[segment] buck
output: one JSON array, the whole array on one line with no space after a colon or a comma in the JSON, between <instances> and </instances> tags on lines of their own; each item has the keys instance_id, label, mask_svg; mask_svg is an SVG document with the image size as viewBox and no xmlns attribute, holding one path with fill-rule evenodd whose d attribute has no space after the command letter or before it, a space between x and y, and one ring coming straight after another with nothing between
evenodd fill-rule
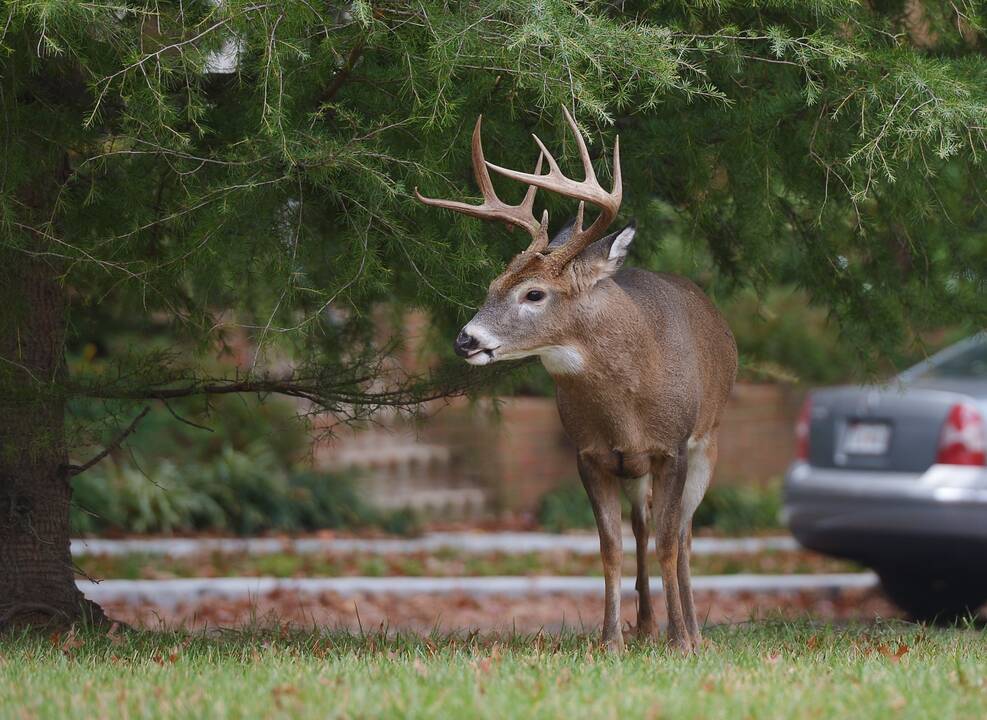
<instances>
[{"instance_id":1,"label":"buck","mask_svg":"<svg viewBox=\"0 0 987 720\"><path fill-rule=\"evenodd\" d=\"M689 577L692 518L709 484L717 456L717 429L737 371L736 343L724 319L698 287L684 277L622 266L635 233L634 223L603 237L618 213L622 195L618 137L613 148L613 189L609 193L598 183L584 139L570 113L562 108L575 137L585 176L582 182L566 177L539 137L533 137L541 151L533 175L485 162L479 117L472 136L472 161L484 202L479 205L416 196L422 203L522 228L531 235L531 242L490 285L485 303L454 340L456 353L475 366L537 355L556 383L558 408L564 428L577 448L577 466L598 526L605 585L603 640L609 650L623 650L620 607L622 559L621 487L629 499L636 547L637 633L650 638L658 633L649 588L647 553L653 523L666 606L669 643L687 652L702 644ZM576 217L549 241L547 210L537 221L532 211L538 187L579 201ZM495 193L488 170L529 186L520 205L505 204ZM584 230L585 204L598 208L598 217Z\"/></svg>"}]
</instances>

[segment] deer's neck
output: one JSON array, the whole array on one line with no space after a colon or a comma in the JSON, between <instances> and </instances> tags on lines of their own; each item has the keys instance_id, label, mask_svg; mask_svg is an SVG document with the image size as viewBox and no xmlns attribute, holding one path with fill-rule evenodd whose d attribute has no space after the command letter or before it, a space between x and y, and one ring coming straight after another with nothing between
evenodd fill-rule
<instances>
[{"instance_id":1,"label":"deer's neck","mask_svg":"<svg viewBox=\"0 0 987 720\"><path fill-rule=\"evenodd\" d=\"M600 293L598 297L588 298L572 325L555 344L543 348L539 354L543 364L557 383L589 387L598 385L608 377L619 377L630 381L637 373L638 367L655 361L654 355L658 350L653 328L642 316L639 308L622 292L613 292L615 286Z\"/></svg>"}]
</instances>

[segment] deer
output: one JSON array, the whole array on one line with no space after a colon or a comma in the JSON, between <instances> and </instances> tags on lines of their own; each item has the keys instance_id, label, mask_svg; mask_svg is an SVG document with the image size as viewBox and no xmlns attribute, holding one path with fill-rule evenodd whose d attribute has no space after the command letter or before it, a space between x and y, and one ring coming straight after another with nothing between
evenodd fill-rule
<instances>
[{"instance_id":1,"label":"deer","mask_svg":"<svg viewBox=\"0 0 987 720\"><path fill-rule=\"evenodd\" d=\"M453 341L456 354L475 366L537 356L553 379L561 423L576 449L576 465L597 523L604 576L603 647L612 652L625 650L621 616L621 581L623 557L621 491L628 497L636 552L637 636L647 639L659 637L649 585L647 555L653 526L667 616L667 642L685 653L698 650L703 643L691 586L690 561L693 516L709 485L716 461L719 424L737 373L737 345L725 319L698 286L684 276L623 266L637 228L633 221L614 233L604 234L618 214L623 196L618 136L613 143L612 190L608 192L598 182L584 138L571 113L563 106L564 117L575 138L585 178L580 182L566 176L541 139L533 135L540 152L533 174L494 165L485 159L481 138L482 116L477 118L472 137L472 165L484 201L478 205L414 194L421 203L527 230L532 240L489 285L485 302ZM550 241L548 210L537 221L532 208L539 187L579 202L576 214ZM529 187L518 205L503 203L493 188L490 171ZM586 204L597 209L597 217L584 229Z\"/></svg>"}]
</instances>

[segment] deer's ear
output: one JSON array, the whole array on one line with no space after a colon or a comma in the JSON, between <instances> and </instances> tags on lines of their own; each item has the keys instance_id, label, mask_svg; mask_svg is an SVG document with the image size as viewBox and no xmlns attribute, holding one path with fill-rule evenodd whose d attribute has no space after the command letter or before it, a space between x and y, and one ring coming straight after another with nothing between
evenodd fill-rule
<instances>
[{"instance_id":1,"label":"deer's ear","mask_svg":"<svg viewBox=\"0 0 987 720\"><path fill-rule=\"evenodd\" d=\"M626 257L630 245L637 229L633 221L622 229L598 240L587 247L576 259L573 264L573 268L583 281L589 286L615 274L621 267Z\"/></svg>"}]
</instances>

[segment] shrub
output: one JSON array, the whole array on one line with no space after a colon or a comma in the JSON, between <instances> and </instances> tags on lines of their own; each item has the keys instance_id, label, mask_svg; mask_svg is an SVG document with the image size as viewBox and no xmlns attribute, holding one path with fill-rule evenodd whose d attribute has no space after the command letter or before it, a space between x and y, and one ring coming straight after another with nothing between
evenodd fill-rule
<instances>
[{"instance_id":1,"label":"shrub","mask_svg":"<svg viewBox=\"0 0 987 720\"><path fill-rule=\"evenodd\" d=\"M543 495L539 502L536 514L538 522L544 529L554 532L561 532L573 529L595 527L595 520L592 509L585 491L581 485L568 484L550 491Z\"/></svg>"},{"instance_id":2,"label":"shrub","mask_svg":"<svg viewBox=\"0 0 987 720\"><path fill-rule=\"evenodd\" d=\"M776 529L780 529L781 492L780 483L772 483L766 486L742 486L734 485L714 486L707 492L694 517L694 529L708 527L726 534L736 534Z\"/></svg>"},{"instance_id":3,"label":"shrub","mask_svg":"<svg viewBox=\"0 0 987 720\"><path fill-rule=\"evenodd\" d=\"M88 533L107 532L165 533L203 531L225 531L244 536L264 532L375 527L391 532L408 533L417 530L417 518L410 512L380 512L362 500L352 477L312 472L294 472L279 465L275 456L263 447L239 451L227 444L212 460L191 462L180 468L167 459L140 469L132 462L107 461L76 478L71 519L74 532Z\"/></svg>"},{"instance_id":4,"label":"shrub","mask_svg":"<svg viewBox=\"0 0 987 720\"><path fill-rule=\"evenodd\" d=\"M737 534L776 529L781 527L779 517L781 502L780 484L773 483L767 486L714 486L707 492L694 517L694 528L710 528L726 534ZM542 495L537 511L537 520L544 529L555 532L581 528L595 528L595 521L587 495L580 485L568 484Z\"/></svg>"},{"instance_id":5,"label":"shrub","mask_svg":"<svg viewBox=\"0 0 987 720\"><path fill-rule=\"evenodd\" d=\"M173 463L165 461L145 471L130 463L120 464L106 460L99 471L92 470L79 476L74 482L73 505L71 516L72 526L76 532L91 533L109 529L124 530L140 533L185 532L204 527L226 528L225 517L219 504L208 494L184 482L182 474Z\"/></svg>"}]
</instances>

